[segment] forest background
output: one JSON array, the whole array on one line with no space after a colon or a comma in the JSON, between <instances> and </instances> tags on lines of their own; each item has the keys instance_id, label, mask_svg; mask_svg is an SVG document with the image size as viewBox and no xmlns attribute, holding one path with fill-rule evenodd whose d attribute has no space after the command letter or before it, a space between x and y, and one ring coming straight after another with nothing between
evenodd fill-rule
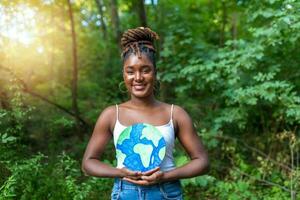
<instances>
[{"instance_id":1,"label":"forest background","mask_svg":"<svg viewBox=\"0 0 300 200\"><path fill-rule=\"evenodd\" d=\"M80 168L82 156L96 120L103 108L127 100L127 94L120 91L118 86L122 79L119 41L122 31L140 26L149 26L161 36L157 43L158 77L161 83L158 99L180 105L190 113L198 133L209 152L211 167L209 174L194 178L182 180L185 199L300 199L299 135L300 107L300 1L294 0L159 0L12 0L0 0L0 199L63 199L109 199L113 180L84 176ZM180 144L176 144L175 158L177 166L186 163L188 158ZM115 166L114 148L111 142L101 160Z\"/></svg>"}]
</instances>

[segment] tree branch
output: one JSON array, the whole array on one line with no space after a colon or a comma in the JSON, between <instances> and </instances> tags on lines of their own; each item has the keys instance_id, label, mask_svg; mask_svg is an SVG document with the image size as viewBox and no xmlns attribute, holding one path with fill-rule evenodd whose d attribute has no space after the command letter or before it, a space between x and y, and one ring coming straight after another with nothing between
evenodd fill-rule
<instances>
[{"instance_id":1,"label":"tree branch","mask_svg":"<svg viewBox=\"0 0 300 200\"><path fill-rule=\"evenodd\" d=\"M255 177L240 170L236 167L234 167L234 171L235 170L239 173L245 176L247 176L247 177L255 180L266 184L269 185L278 187L283 190L287 192L293 192L295 191L291 191L287 188L279 184L265 180L261 179L259 179Z\"/></svg>"},{"instance_id":2,"label":"tree branch","mask_svg":"<svg viewBox=\"0 0 300 200\"><path fill-rule=\"evenodd\" d=\"M71 116L76 119L76 115L72 112L66 108L56 103L41 95L31 90L24 81L17 76L11 69L4 67L0 65L0 69L2 69L6 71L12 75L18 82L21 86L22 91L31 95L32 96L36 97L45 102L63 111ZM85 128L89 127L89 123L85 121L82 117L78 116L79 121L80 121L82 126Z\"/></svg>"},{"instance_id":3,"label":"tree branch","mask_svg":"<svg viewBox=\"0 0 300 200\"><path fill-rule=\"evenodd\" d=\"M271 158L266 154L260 150L249 145L243 141L236 138L231 137L227 136L226 136L216 135L218 136L213 136L220 139L227 139L231 140L238 141L239 144L242 144L242 146L247 148L253 151L266 158L266 159L279 166L286 170L291 171L293 170L289 167L289 166L279 162Z\"/></svg>"}]
</instances>

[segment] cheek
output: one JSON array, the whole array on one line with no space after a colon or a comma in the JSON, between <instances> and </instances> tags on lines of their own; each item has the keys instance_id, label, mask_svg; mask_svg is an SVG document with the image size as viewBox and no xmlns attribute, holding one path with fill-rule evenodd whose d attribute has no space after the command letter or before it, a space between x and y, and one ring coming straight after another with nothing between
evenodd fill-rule
<instances>
[{"instance_id":1,"label":"cheek","mask_svg":"<svg viewBox=\"0 0 300 200\"><path fill-rule=\"evenodd\" d=\"M123 79L124 81L132 79L132 76L131 76L127 74L123 74Z\"/></svg>"},{"instance_id":2,"label":"cheek","mask_svg":"<svg viewBox=\"0 0 300 200\"><path fill-rule=\"evenodd\" d=\"M127 75L124 75L123 78L125 85L128 90L130 90L132 82L132 77Z\"/></svg>"}]
</instances>

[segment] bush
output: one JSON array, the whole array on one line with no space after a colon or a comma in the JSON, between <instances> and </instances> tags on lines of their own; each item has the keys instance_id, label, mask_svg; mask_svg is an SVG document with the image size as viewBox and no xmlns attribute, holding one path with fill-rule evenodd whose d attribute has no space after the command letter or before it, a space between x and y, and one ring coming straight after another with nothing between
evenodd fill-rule
<instances>
[{"instance_id":1,"label":"bush","mask_svg":"<svg viewBox=\"0 0 300 200\"><path fill-rule=\"evenodd\" d=\"M89 178L83 177L80 168L79 162L71 158L64 153L58 156L50 162L44 154L38 154L31 158L15 163L10 163L10 169L12 173L8 180L2 185L0 192L0 199L5 199L38 200L42 199L57 200L57 199L66 200L100 199L109 199L112 186L112 179Z\"/></svg>"}]
</instances>

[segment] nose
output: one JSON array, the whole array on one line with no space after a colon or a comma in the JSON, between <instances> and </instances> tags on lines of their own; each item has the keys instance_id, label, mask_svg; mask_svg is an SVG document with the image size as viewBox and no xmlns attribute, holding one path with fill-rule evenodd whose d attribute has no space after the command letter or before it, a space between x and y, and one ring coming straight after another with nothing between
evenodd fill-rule
<instances>
[{"instance_id":1,"label":"nose","mask_svg":"<svg viewBox=\"0 0 300 200\"><path fill-rule=\"evenodd\" d=\"M135 74L135 77L134 77L136 81L140 82L141 81L143 80L143 77L141 72L137 71Z\"/></svg>"}]
</instances>

